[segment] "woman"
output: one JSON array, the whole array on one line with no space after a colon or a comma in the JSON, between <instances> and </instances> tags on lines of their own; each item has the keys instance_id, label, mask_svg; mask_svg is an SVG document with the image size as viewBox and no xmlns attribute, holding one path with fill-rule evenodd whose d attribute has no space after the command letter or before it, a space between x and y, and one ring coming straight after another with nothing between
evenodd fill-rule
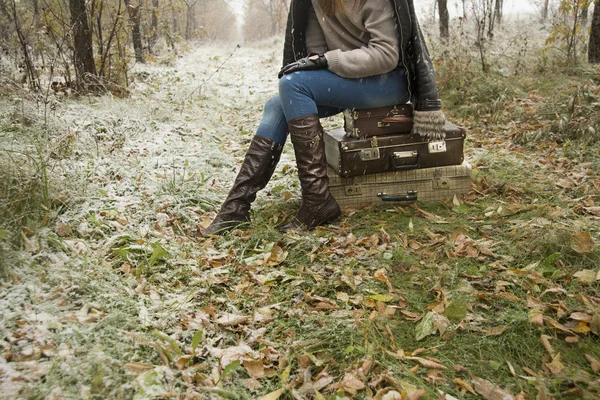
<instances>
[{"instance_id":1,"label":"woman","mask_svg":"<svg viewBox=\"0 0 600 400\"><path fill-rule=\"evenodd\" d=\"M292 0L286 30L283 67L279 74L279 95L268 100L264 109L264 114L232 189L215 219L202 235L220 234L250 220L249 211L258 191L265 187L272 175L279 160L288 132L293 143L302 194L302 203L295 217L288 223L279 228L283 233L292 230L309 230L338 218L342 212L329 190L322 129L318 119L335 114L347 108L374 108L411 102L415 105L414 132L431 139L443 137L444 116L438 96L431 61L416 17L412 0Z\"/></svg>"}]
</instances>

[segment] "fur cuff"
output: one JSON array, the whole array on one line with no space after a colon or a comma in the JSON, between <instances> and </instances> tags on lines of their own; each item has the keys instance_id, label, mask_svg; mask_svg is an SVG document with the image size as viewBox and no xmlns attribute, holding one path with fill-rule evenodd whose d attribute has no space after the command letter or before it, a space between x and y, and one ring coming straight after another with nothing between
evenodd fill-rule
<instances>
[{"instance_id":1,"label":"fur cuff","mask_svg":"<svg viewBox=\"0 0 600 400\"><path fill-rule=\"evenodd\" d=\"M417 134L429 140L442 140L446 136L444 127L445 127L446 118L442 110L437 111L415 111L413 121L413 134Z\"/></svg>"}]
</instances>

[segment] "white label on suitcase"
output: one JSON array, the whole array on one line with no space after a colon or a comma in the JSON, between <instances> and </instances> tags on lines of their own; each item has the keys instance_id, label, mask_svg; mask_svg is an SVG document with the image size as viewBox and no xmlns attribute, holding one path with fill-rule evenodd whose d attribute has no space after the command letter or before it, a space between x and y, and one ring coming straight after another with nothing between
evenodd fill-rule
<instances>
[{"instance_id":1,"label":"white label on suitcase","mask_svg":"<svg viewBox=\"0 0 600 400\"><path fill-rule=\"evenodd\" d=\"M433 142L429 142L428 145L428 150L430 154L441 153L445 152L447 151L446 142L444 141L437 141Z\"/></svg>"}]
</instances>

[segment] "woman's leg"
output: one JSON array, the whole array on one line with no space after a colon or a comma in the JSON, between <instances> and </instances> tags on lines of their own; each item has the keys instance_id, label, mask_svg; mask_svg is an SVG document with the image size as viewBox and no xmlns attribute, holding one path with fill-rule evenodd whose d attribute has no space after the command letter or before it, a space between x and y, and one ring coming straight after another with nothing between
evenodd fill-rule
<instances>
[{"instance_id":1,"label":"woman's leg","mask_svg":"<svg viewBox=\"0 0 600 400\"><path fill-rule=\"evenodd\" d=\"M302 71L286 75L280 80L279 89L281 105L286 118L296 157L298 173L302 191L302 204L293 220L279 228L284 231L312 229L317 226L337 219L341 213L338 205L329 190L322 128L319 122L318 107L331 107L339 109L350 108L372 108L403 103L408 100L407 82L403 73L396 71L379 76L360 79L349 79L343 78L326 70Z\"/></svg>"},{"instance_id":2,"label":"woman's leg","mask_svg":"<svg viewBox=\"0 0 600 400\"><path fill-rule=\"evenodd\" d=\"M300 71L283 76L279 82L279 94L281 105L287 121L307 115L317 114L320 107L330 107L339 109L354 108L374 108L406 103L409 99L407 79L403 71L396 70L386 74L364 78L356 79L343 78L327 70L316 70L312 71Z\"/></svg>"},{"instance_id":3,"label":"woman's leg","mask_svg":"<svg viewBox=\"0 0 600 400\"><path fill-rule=\"evenodd\" d=\"M287 138L288 132L288 128L282 104L279 96L275 95L268 100L265 105L262 118L255 135L261 136L277 143L283 146ZM343 110L335 107L319 106L318 109L318 113L320 118L328 117L339 113Z\"/></svg>"},{"instance_id":4,"label":"woman's leg","mask_svg":"<svg viewBox=\"0 0 600 400\"><path fill-rule=\"evenodd\" d=\"M241 224L250 221L249 211L258 191L265 187L273 174L279 160L287 135L287 128L279 99L275 97L267 101L262 121L257 134L253 137L243 163L231 189L219 212L209 227L200 232L202 236L222 234Z\"/></svg>"}]
</instances>

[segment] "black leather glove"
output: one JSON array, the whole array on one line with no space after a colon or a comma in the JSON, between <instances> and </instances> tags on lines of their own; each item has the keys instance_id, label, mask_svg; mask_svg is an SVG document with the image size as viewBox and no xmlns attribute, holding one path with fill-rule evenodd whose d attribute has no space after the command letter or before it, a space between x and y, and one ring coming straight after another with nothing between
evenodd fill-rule
<instances>
[{"instance_id":1,"label":"black leather glove","mask_svg":"<svg viewBox=\"0 0 600 400\"><path fill-rule=\"evenodd\" d=\"M278 78L281 78L283 75L302 70L314 70L327 68L327 60L324 54L315 54L298 60L283 67L278 74Z\"/></svg>"}]
</instances>

